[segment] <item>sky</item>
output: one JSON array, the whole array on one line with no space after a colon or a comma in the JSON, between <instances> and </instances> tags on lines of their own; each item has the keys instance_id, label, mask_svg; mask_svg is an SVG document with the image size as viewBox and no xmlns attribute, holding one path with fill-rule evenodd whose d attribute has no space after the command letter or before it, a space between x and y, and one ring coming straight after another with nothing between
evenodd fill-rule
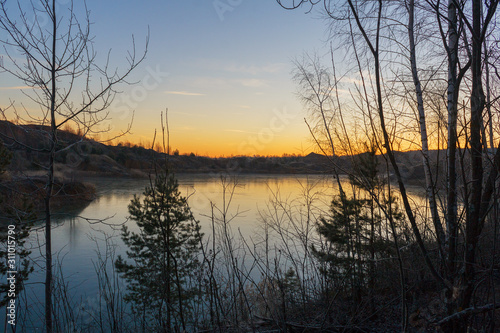
<instances>
[{"instance_id":1,"label":"sky","mask_svg":"<svg viewBox=\"0 0 500 333\"><path fill-rule=\"evenodd\" d=\"M131 134L119 140L147 144L152 141L155 129L161 131L160 113L168 108L168 115L171 146L183 153L212 156L306 154L314 150L304 119L307 115L296 95L297 86L292 79L293 62L305 54L328 53L327 25L316 12L307 13L308 7L287 12L274 1L254 0L151 0L146 2L129 0L88 0L94 48L98 53L97 61L102 61L111 49L112 66L125 69L127 51L131 51L134 39L137 52L143 51L149 30L149 43L146 58L129 77L130 85L122 85L110 109L110 124L114 132L126 129L133 116ZM0 101L4 106L9 99L22 104L24 96L14 88L20 85L5 73L0 73ZM58 0L60 6L64 7L68 0Z\"/></svg>"}]
</instances>

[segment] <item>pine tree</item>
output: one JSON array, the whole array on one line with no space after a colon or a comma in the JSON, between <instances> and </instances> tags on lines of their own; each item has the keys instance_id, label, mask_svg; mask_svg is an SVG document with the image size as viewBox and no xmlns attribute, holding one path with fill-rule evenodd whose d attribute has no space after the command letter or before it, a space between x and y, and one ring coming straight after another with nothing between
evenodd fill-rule
<instances>
[{"instance_id":1,"label":"pine tree","mask_svg":"<svg viewBox=\"0 0 500 333\"><path fill-rule=\"evenodd\" d=\"M320 260L323 274L338 287L344 281L349 283L354 301L359 304L362 291L367 291L370 297L371 313L375 312L373 294L376 284L376 258L392 252L393 245L383 234L380 229L383 219L378 211L375 197L376 195L382 208L396 220L403 219L397 212L397 208L392 200L384 199L385 190L384 183L378 174L378 163L375 146L366 144L366 152L355 156L355 164L353 172L349 176L349 180L352 187L352 195L350 196L343 192L333 198L328 216L324 216L319 219L317 225L317 231L323 238L326 244L320 249L313 247L313 253Z\"/></svg>"},{"instance_id":2,"label":"pine tree","mask_svg":"<svg viewBox=\"0 0 500 333\"><path fill-rule=\"evenodd\" d=\"M351 278L351 288L355 289L357 280L361 279L359 268L359 248L357 231L357 222L362 219L361 212L363 205L363 200L351 198L347 198L345 193L333 198L331 203L329 216L321 216L317 224L317 230L320 235L324 237L327 245L320 249L312 248L313 253L323 264L321 269L323 274L339 288L341 281L346 281L343 277L347 272Z\"/></svg>"},{"instance_id":3,"label":"pine tree","mask_svg":"<svg viewBox=\"0 0 500 333\"><path fill-rule=\"evenodd\" d=\"M176 178L167 172L157 176L151 187L146 187L142 200L135 195L129 206L130 218L135 221L140 229L139 233L131 232L125 225L122 231L122 238L128 249L127 254L132 263L128 263L124 258L119 257L115 264L116 269L127 281L127 291L126 300L131 303L134 310L137 314L141 314L143 321L143 330L172 331L173 327L181 327L185 329L189 308L188 301L194 297L194 291L189 289L187 281L200 265L198 258L201 247L201 237L199 221L195 220L185 197L181 196Z\"/></svg>"}]
</instances>

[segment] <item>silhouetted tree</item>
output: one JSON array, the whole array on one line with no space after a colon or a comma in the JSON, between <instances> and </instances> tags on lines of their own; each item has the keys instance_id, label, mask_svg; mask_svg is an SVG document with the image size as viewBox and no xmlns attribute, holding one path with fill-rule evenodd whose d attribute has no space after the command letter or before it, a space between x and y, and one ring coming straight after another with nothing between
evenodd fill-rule
<instances>
[{"instance_id":1,"label":"silhouetted tree","mask_svg":"<svg viewBox=\"0 0 500 333\"><path fill-rule=\"evenodd\" d=\"M27 97L42 111L38 117L28 112L27 118L44 126L40 131L49 144L42 148L35 149L46 154L46 159L42 165L46 172L46 178L44 203L45 211L45 325L48 333L53 332L52 297L53 283L51 225L52 216L51 207L51 200L54 195L55 174L54 169L56 152L70 148L59 146L58 130L70 123L76 124L81 130L82 140L88 133L98 133L110 129L102 126L109 115L107 109L115 96L117 85L123 83L132 70L144 59L145 53L137 58L135 49L128 54L128 66L122 73L110 66L108 54L107 62L101 67L96 65L96 54L92 47L92 36L90 32L90 11L84 6L82 15L84 19L79 20L74 1L62 3L55 0L47 0L33 1L28 3L0 0L0 42L13 48L5 48L6 56L0 63L0 68L27 86L33 88Z\"/></svg>"},{"instance_id":2,"label":"silhouetted tree","mask_svg":"<svg viewBox=\"0 0 500 333\"><path fill-rule=\"evenodd\" d=\"M329 215L320 218L317 225L318 232L325 238L327 245L320 249L313 247L313 252L323 264L323 274L331 278L336 288L341 288L340 281L349 281L353 299L356 303L360 302L363 291L368 291L373 312L374 312L373 293L375 286L375 261L382 256L392 252L393 245L387 238L382 236L378 230L383 220L377 209L378 205L395 215L395 208L392 202L383 199L385 190L382 181L378 175L378 164L373 145L369 151L354 157L355 163L354 171L349 178L353 191L350 197L344 191L335 196L331 203ZM398 214L397 219L402 220L402 215ZM378 197L372 197L373 193L378 193Z\"/></svg>"},{"instance_id":3,"label":"silhouetted tree","mask_svg":"<svg viewBox=\"0 0 500 333\"><path fill-rule=\"evenodd\" d=\"M185 329L188 310L187 302L193 295L193 290L188 289L187 279L195 274L200 264L198 258L201 247L201 235L199 222L195 220L185 197L181 196L178 187L178 183L174 175L167 172L157 176L153 184L145 189L142 201L136 195L129 205L130 216L140 229L138 233L132 232L125 226L122 232L122 239L128 247L127 254L131 264L120 256L115 264L116 268L122 275L128 283L128 294L125 299L132 304L135 311L144 315L143 329L147 329L147 322L151 320L158 324L154 329L158 331L170 332L175 327L181 326Z\"/></svg>"},{"instance_id":4,"label":"silhouetted tree","mask_svg":"<svg viewBox=\"0 0 500 333\"><path fill-rule=\"evenodd\" d=\"M498 67L490 57L497 52L498 38L498 0L436 1L418 2L414 1L304 0L276 0L284 8L295 9L304 5L309 9L317 5L331 21L333 34L341 41L338 45L354 61L358 74L353 94L347 98L365 116L366 131L378 136L378 147L389 163L413 236L429 272L445 296L438 300L443 310L431 320L439 323L442 330L448 332L466 332L474 326L484 328L479 315L490 311L489 329L495 330L494 309L500 307L494 298L481 296L477 291L490 269L483 265L486 254L479 249L485 235L485 226L498 227L498 222L489 214L498 204L495 194L498 187L500 160L500 146L492 147L499 134L489 133L489 147L485 128L497 119L491 118L491 88L490 74ZM411 201L407 193L408 183L403 171L404 167L396 151L401 149L402 132L409 130L414 136L410 145L416 144L422 154L428 203L426 207ZM429 120L437 115L446 128L438 128L439 137L446 140L440 147L446 149L445 164L439 159L432 160L429 146L436 131L428 130ZM354 142L356 130L349 133L340 125L328 123L321 130L325 132L341 131L347 134L342 142ZM424 220L432 226L432 242L428 242L428 234L422 225L419 210L425 210ZM444 90L435 89L439 81L448 83ZM415 128L410 128L404 119L414 118ZM440 102L433 103L434 96L439 96ZM490 294L494 295L498 292L492 286ZM441 114L440 110L446 110L448 114ZM405 107L414 112L404 112ZM495 279L489 272L488 279ZM350 73L341 73L350 78ZM334 88L332 95L339 92Z\"/></svg>"}]
</instances>

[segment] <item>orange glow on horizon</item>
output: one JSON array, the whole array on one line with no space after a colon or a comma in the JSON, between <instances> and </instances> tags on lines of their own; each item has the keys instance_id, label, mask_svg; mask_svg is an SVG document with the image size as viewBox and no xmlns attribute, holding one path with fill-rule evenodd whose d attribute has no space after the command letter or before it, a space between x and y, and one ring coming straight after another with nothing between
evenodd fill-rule
<instances>
[{"instance_id":1,"label":"orange glow on horizon","mask_svg":"<svg viewBox=\"0 0 500 333\"><path fill-rule=\"evenodd\" d=\"M267 144L262 143L248 139L239 140L233 137L213 136L208 139L204 137L191 137L183 135L170 138L170 154L178 149L180 155L188 155L193 153L197 156L216 157L249 156L273 156L294 155L306 155L315 150L312 146L302 149L300 148L307 139L288 141L288 138L281 138ZM116 145L121 144L127 146L139 146L148 149L154 148L157 151L163 151L163 139L158 134L153 145L153 136L150 137L130 134L105 143L111 145ZM165 139L165 145L167 145L167 139Z\"/></svg>"}]
</instances>

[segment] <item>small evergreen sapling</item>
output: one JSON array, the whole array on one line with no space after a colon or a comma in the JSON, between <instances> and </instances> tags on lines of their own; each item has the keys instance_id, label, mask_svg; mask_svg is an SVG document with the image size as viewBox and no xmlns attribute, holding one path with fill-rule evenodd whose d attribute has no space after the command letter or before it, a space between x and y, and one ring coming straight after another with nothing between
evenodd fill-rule
<instances>
[{"instance_id":1,"label":"small evergreen sapling","mask_svg":"<svg viewBox=\"0 0 500 333\"><path fill-rule=\"evenodd\" d=\"M193 290L188 287L188 281L201 265L198 259L201 248L201 235L199 222L195 220L185 197L181 196L176 178L168 172L158 175L151 186L145 189L142 200L135 195L129 206L130 218L135 221L140 229L138 233L132 232L124 225L122 232L122 238L128 249L127 254L130 262L119 256L115 264L116 269L126 279L128 293L125 299L131 303L135 313L142 313L143 325L154 325L153 329L163 331L170 331L175 326L185 328L189 310L189 302L195 295Z\"/></svg>"}]
</instances>

